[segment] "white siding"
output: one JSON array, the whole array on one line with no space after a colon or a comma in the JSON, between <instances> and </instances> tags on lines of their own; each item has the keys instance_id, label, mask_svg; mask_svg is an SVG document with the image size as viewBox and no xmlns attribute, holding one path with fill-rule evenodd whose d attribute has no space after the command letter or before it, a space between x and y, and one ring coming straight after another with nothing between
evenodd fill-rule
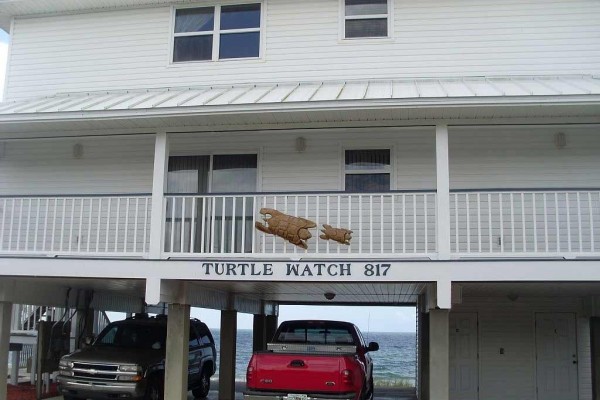
<instances>
[{"instance_id":1,"label":"white siding","mask_svg":"<svg viewBox=\"0 0 600 400\"><path fill-rule=\"evenodd\" d=\"M536 400L535 321L535 312L572 312L578 316L578 350L580 363L589 363L590 357L589 332L582 332L587 326L582 321L582 300L577 298L520 298L513 302L505 298L465 298L463 304L452 307L454 312L477 312L479 317L479 357L480 389L479 398L483 400ZM591 400L589 370L580 370L580 400ZM580 341L587 336L587 343ZM504 348L504 354L500 354L500 348Z\"/></svg>"},{"instance_id":2,"label":"white siding","mask_svg":"<svg viewBox=\"0 0 600 400\"><path fill-rule=\"evenodd\" d=\"M71 194L92 194L149 193L152 189L152 180L154 145L154 135L139 136L69 139L29 140L4 142L3 155L0 159L0 195ZM83 155L79 160L73 156L73 147L76 143L83 145Z\"/></svg>"},{"instance_id":3,"label":"white siding","mask_svg":"<svg viewBox=\"0 0 600 400\"><path fill-rule=\"evenodd\" d=\"M264 59L258 60L189 63L169 65L171 8L165 7L24 19L17 19L14 28L7 97L12 99L70 91L222 84L249 82L408 77L585 74L600 73L600 3L594 0L538 0L499 2L479 0L431 0L423 2L394 1L394 30L392 39L340 41L340 0L267 0L266 5L266 45Z\"/></svg>"},{"instance_id":4,"label":"white siding","mask_svg":"<svg viewBox=\"0 0 600 400\"><path fill-rule=\"evenodd\" d=\"M492 128L450 128L449 138L450 144L450 169L451 189L536 188L600 188L600 158L597 153L600 148L600 136L598 128L526 127L513 128L509 127ZM554 137L557 132L565 132L568 144L562 149L556 148Z\"/></svg>"}]
</instances>

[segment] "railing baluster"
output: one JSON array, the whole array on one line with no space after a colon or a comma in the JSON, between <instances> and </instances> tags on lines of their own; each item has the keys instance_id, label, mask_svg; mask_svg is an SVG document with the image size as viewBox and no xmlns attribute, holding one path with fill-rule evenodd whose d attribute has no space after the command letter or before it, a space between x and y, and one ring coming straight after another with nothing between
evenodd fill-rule
<instances>
[{"instance_id":1,"label":"railing baluster","mask_svg":"<svg viewBox=\"0 0 600 400\"><path fill-rule=\"evenodd\" d=\"M120 215L121 199L122 198L118 197L116 198L117 202L117 206L115 220L115 230L114 249L114 253L118 252L118 243L120 224Z\"/></svg>"},{"instance_id":2,"label":"railing baluster","mask_svg":"<svg viewBox=\"0 0 600 400\"><path fill-rule=\"evenodd\" d=\"M341 211L342 213L341 204L341 195L337 195L337 227L341 227ZM337 246L337 254L340 254L341 250L341 246Z\"/></svg>"},{"instance_id":3,"label":"railing baluster","mask_svg":"<svg viewBox=\"0 0 600 400\"><path fill-rule=\"evenodd\" d=\"M467 252L471 254L471 238L470 217L470 196L469 194L465 194L466 210L466 226L467 248Z\"/></svg>"},{"instance_id":4,"label":"railing baluster","mask_svg":"<svg viewBox=\"0 0 600 400\"><path fill-rule=\"evenodd\" d=\"M428 214L427 203L428 195L424 193L424 205L423 203L424 211L424 240L425 238L424 245L424 253L427 253L428 235Z\"/></svg>"},{"instance_id":5,"label":"railing baluster","mask_svg":"<svg viewBox=\"0 0 600 400\"><path fill-rule=\"evenodd\" d=\"M568 248L568 252L571 253L572 251L571 230L570 206L569 193L569 192L565 192L566 200L566 204L567 210L566 208L567 214L567 232Z\"/></svg>"},{"instance_id":6,"label":"railing baluster","mask_svg":"<svg viewBox=\"0 0 600 400\"><path fill-rule=\"evenodd\" d=\"M318 195L316 195L316 216L315 220L318 221L320 218L320 196ZM317 241L315 245L315 253L319 254L319 242Z\"/></svg>"},{"instance_id":7,"label":"railing baluster","mask_svg":"<svg viewBox=\"0 0 600 400\"><path fill-rule=\"evenodd\" d=\"M402 253L405 254L407 253L406 246L406 199L407 195L403 193L402 198Z\"/></svg>"},{"instance_id":8,"label":"railing baluster","mask_svg":"<svg viewBox=\"0 0 600 400\"><path fill-rule=\"evenodd\" d=\"M412 195L413 201L413 253L417 253L417 199L415 194Z\"/></svg>"},{"instance_id":9,"label":"railing baluster","mask_svg":"<svg viewBox=\"0 0 600 400\"><path fill-rule=\"evenodd\" d=\"M286 195L283 196L284 204L284 212L285 214L289 214L288 211L288 196ZM283 254L287 254L287 250L288 244L286 240L282 241L283 250Z\"/></svg>"},{"instance_id":10,"label":"railing baluster","mask_svg":"<svg viewBox=\"0 0 600 400\"><path fill-rule=\"evenodd\" d=\"M492 253L494 252L493 247L493 227L492 220L493 216L492 211L492 198L491 193L487 193L488 211L488 219L489 223L488 226L488 230L489 252Z\"/></svg>"},{"instance_id":11,"label":"railing baluster","mask_svg":"<svg viewBox=\"0 0 600 400\"><path fill-rule=\"evenodd\" d=\"M254 254L256 253L256 237L257 233L255 231L256 220L256 216L257 212L256 207L258 200L258 196L254 196L250 199L252 199L252 224L250 229L251 235L252 233L251 242L251 253Z\"/></svg>"},{"instance_id":12,"label":"railing baluster","mask_svg":"<svg viewBox=\"0 0 600 400\"><path fill-rule=\"evenodd\" d=\"M369 253L373 254L374 252L373 246L374 248L373 241L373 221L374 217L373 212L373 195L369 195Z\"/></svg>"},{"instance_id":13,"label":"railing baluster","mask_svg":"<svg viewBox=\"0 0 600 400\"><path fill-rule=\"evenodd\" d=\"M331 199L330 195L326 195L326 223L329 224L330 224L330 205ZM327 240L326 243L326 254L330 254L330 240Z\"/></svg>"},{"instance_id":14,"label":"railing baluster","mask_svg":"<svg viewBox=\"0 0 600 400\"><path fill-rule=\"evenodd\" d=\"M272 253L275 254L276 252L276 239L275 235L271 235L272 249ZM273 208L276 209L277 209L277 196L274 195L273 198ZM319 199L317 195L317 214L318 216ZM317 253L318 251L318 244L317 246Z\"/></svg>"},{"instance_id":15,"label":"railing baluster","mask_svg":"<svg viewBox=\"0 0 600 400\"><path fill-rule=\"evenodd\" d=\"M4 250L4 244L5 228L6 210L6 206L7 200L5 197L3 200L2 198L3 203L2 208L2 219L1 223L0 240L0 250Z\"/></svg>"},{"instance_id":16,"label":"railing baluster","mask_svg":"<svg viewBox=\"0 0 600 400\"><path fill-rule=\"evenodd\" d=\"M235 239L235 235L236 215L237 197L233 196L232 199L232 217L231 238L231 248L230 253L235 253L235 243L236 245Z\"/></svg>"},{"instance_id":17,"label":"railing baluster","mask_svg":"<svg viewBox=\"0 0 600 400\"><path fill-rule=\"evenodd\" d=\"M103 199L99 197L98 206L98 210L96 236L96 241L95 252L100 252L100 228L101 224L102 208Z\"/></svg>"},{"instance_id":18,"label":"railing baluster","mask_svg":"<svg viewBox=\"0 0 600 400\"><path fill-rule=\"evenodd\" d=\"M170 252L173 253L174 251L174 247L175 235L174 237L176 227L175 223L176 219L175 217L176 201L177 197L174 196L170 199L172 200L171 205L171 217L170 238Z\"/></svg>"},{"instance_id":19,"label":"railing baluster","mask_svg":"<svg viewBox=\"0 0 600 400\"><path fill-rule=\"evenodd\" d=\"M590 222L590 250L592 253L595 252L595 245L594 226L593 213L592 194L593 193L589 192L587 193L588 197L589 216Z\"/></svg>"},{"instance_id":20,"label":"railing baluster","mask_svg":"<svg viewBox=\"0 0 600 400\"><path fill-rule=\"evenodd\" d=\"M106 218L106 222L105 243L105 252L108 252L109 241L110 221L111 213L112 199L113 198L109 197L108 202Z\"/></svg>"},{"instance_id":21,"label":"railing baluster","mask_svg":"<svg viewBox=\"0 0 600 400\"><path fill-rule=\"evenodd\" d=\"M124 198L126 205L125 203L126 209L125 214L124 229L123 248L123 252L126 253L128 252L127 243L128 245L129 224L129 219L130 205L131 199L127 197Z\"/></svg>"},{"instance_id":22,"label":"railing baluster","mask_svg":"<svg viewBox=\"0 0 600 400\"><path fill-rule=\"evenodd\" d=\"M72 251L74 222L75 214L75 203L76 199L72 197L71 202L70 222L69 229L69 236L68 241L69 245L68 250L70 252Z\"/></svg>"},{"instance_id":23,"label":"railing baluster","mask_svg":"<svg viewBox=\"0 0 600 400\"><path fill-rule=\"evenodd\" d=\"M522 229L522 242L523 246L522 251L523 253L527 252L527 244L526 223L525 202L525 195L522 191L521 196L521 207Z\"/></svg>"},{"instance_id":24,"label":"railing baluster","mask_svg":"<svg viewBox=\"0 0 600 400\"><path fill-rule=\"evenodd\" d=\"M451 196L454 200L454 209L455 231L455 252L458 253L460 252L459 231L459 217L458 206L459 198L458 194L451 194ZM437 199L436 197L436 207L437 205Z\"/></svg>"},{"instance_id":25,"label":"railing baluster","mask_svg":"<svg viewBox=\"0 0 600 400\"><path fill-rule=\"evenodd\" d=\"M543 199L544 222L544 226L545 246L545 252L548 252L549 248L548 231L548 222L547 201L547 193L542 193Z\"/></svg>"},{"instance_id":26,"label":"railing baluster","mask_svg":"<svg viewBox=\"0 0 600 400\"><path fill-rule=\"evenodd\" d=\"M294 216L298 216L298 195L295 195L294 198ZM297 253L297 250L298 246L293 246L293 253Z\"/></svg>"},{"instance_id":27,"label":"railing baluster","mask_svg":"<svg viewBox=\"0 0 600 400\"><path fill-rule=\"evenodd\" d=\"M201 215L202 217L201 236L200 249L200 253L203 254L205 253L205 231L206 233L208 228L207 223L207 218L208 198L206 197L201 197L202 201L202 211Z\"/></svg>"},{"instance_id":28,"label":"railing baluster","mask_svg":"<svg viewBox=\"0 0 600 400\"><path fill-rule=\"evenodd\" d=\"M80 198L80 210L79 225L78 234L77 247L77 251L80 252L81 250L82 235L83 215L84 202L84 198Z\"/></svg>"},{"instance_id":29,"label":"railing baluster","mask_svg":"<svg viewBox=\"0 0 600 400\"><path fill-rule=\"evenodd\" d=\"M503 201L504 201L502 193L499 193L499 203L500 225L500 253L504 253L505 249L504 230L504 224L503 205Z\"/></svg>"},{"instance_id":30,"label":"railing baluster","mask_svg":"<svg viewBox=\"0 0 600 400\"><path fill-rule=\"evenodd\" d=\"M481 253L482 251L482 242L481 221L481 198L480 193L477 193L476 197L477 203L477 226L478 248L478 252Z\"/></svg>"},{"instance_id":31,"label":"railing baluster","mask_svg":"<svg viewBox=\"0 0 600 400\"><path fill-rule=\"evenodd\" d=\"M353 212L352 207L352 195L348 195L348 229L353 230L352 225L352 216ZM347 253L351 253L351 246L348 246Z\"/></svg>"},{"instance_id":32,"label":"railing baluster","mask_svg":"<svg viewBox=\"0 0 600 400\"><path fill-rule=\"evenodd\" d=\"M48 221L49 207L49 203L50 199L46 197L45 206L44 225L43 232L42 247L42 251L46 251L46 247L47 229ZM3 228L2 231L4 230Z\"/></svg>"},{"instance_id":33,"label":"railing baluster","mask_svg":"<svg viewBox=\"0 0 600 400\"><path fill-rule=\"evenodd\" d=\"M242 214L241 235L241 243L240 252L245 255L246 249L246 242L245 244L246 236L246 231L247 223L246 225L247 201L248 197L244 196L242 198L243 203L242 204Z\"/></svg>"},{"instance_id":34,"label":"railing baluster","mask_svg":"<svg viewBox=\"0 0 600 400\"><path fill-rule=\"evenodd\" d=\"M362 246L363 241L362 216L362 209L363 211L362 204L362 200L363 196L359 195L358 197L359 201L358 213L359 221L359 253L362 253L362 249L363 245Z\"/></svg>"},{"instance_id":35,"label":"railing baluster","mask_svg":"<svg viewBox=\"0 0 600 400\"><path fill-rule=\"evenodd\" d=\"M22 223L23 211L23 207L24 199L22 198L20 199L19 210L18 229L17 233L16 250L18 251L20 250L21 234Z\"/></svg>"},{"instance_id":36,"label":"railing baluster","mask_svg":"<svg viewBox=\"0 0 600 400\"><path fill-rule=\"evenodd\" d=\"M534 252L537 253L538 251L538 244L537 223L537 210L536 197L536 193L532 191L532 200L533 218L533 222L534 244Z\"/></svg>"},{"instance_id":37,"label":"railing baluster","mask_svg":"<svg viewBox=\"0 0 600 400\"><path fill-rule=\"evenodd\" d=\"M137 244L138 226L139 206L139 199L137 196L135 199L135 208L134 225L133 246L133 253L137 253Z\"/></svg>"},{"instance_id":38,"label":"railing baluster","mask_svg":"<svg viewBox=\"0 0 600 400\"><path fill-rule=\"evenodd\" d=\"M182 255L184 253L185 237L185 225L186 211L185 207L186 201L186 197L182 196L181 199L181 217L180 238L180 242L179 251Z\"/></svg>"},{"instance_id":39,"label":"railing baluster","mask_svg":"<svg viewBox=\"0 0 600 400\"><path fill-rule=\"evenodd\" d=\"M196 216L197 204L197 199L194 195L194 197L192 197L191 214L190 233L190 242L189 253L193 254L194 252L195 254L195 237L196 227L197 221L195 217Z\"/></svg>"},{"instance_id":40,"label":"railing baluster","mask_svg":"<svg viewBox=\"0 0 600 400\"><path fill-rule=\"evenodd\" d=\"M146 254L147 242L147 232L148 222L149 206L150 202L148 197L145 198L144 211L144 218L143 239L143 253Z\"/></svg>"},{"instance_id":41,"label":"railing baluster","mask_svg":"<svg viewBox=\"0 0 600 400\"><path fill-rule=\"evenodd\" d=\"M89 213L88 220L87 239L87 243L86 252L88 252L88 254L90 250L91 232L92 227L93 207L93 198L89 198Z\"/></svg>"},{"instance_id":42,"label":"railing baluster","mask_svg":"<svg viewBox=\"0 0 600 400\"><path fill-rule=\"evenodd\" d=\"M384 251L384 196L379 194L380 198L380 251L383 255Z\"/></svg>"},{"instance_id":43,"label":"railing baluster","mask_svg":"<svg viewBox=\"0 0 600 400\"><path fill-rule=\"evenodd\" d=\"M62 206L61 223L61 227L60 246L59 251L63 252L64 236L64 231L66 216L66 198L63 198Z\"/></svg>"},{"instance_id":44,"label":"railing baluster","mask_svg":"<svg viewBox=\"0 0 600 400\"><path fill-rule=\"evenodd\" d=\"M555 211L556 233L556 251L559 252L561 251L560 240L560 227L559 210L558 193L556 192L554 193Z\"/></svg>"},{"instance_id":45,"label":"railing baluster","mask_svg":"<svg viewBox=\"0 0 600 400\"><path fill-rule=\"evenodd\" d=\"M579 247L579 251L582 252L583 250L583 246L582 233L583 229L582 224L581 205L580 196L580 192L577 192L576 195L577 205L578 225L578 233Z\"/></svg>"},{"instance_id":46,"label":"railing baluster","mask_svg":"<svg viewBox=\"0 0 600 400\"><path fill-rule=\"evenodd\" d=\"M514 254L515 250L515 223L514 202L514 197L513 193L510 193L509 200L510 200L510 204L511 232L511 250Z\"/></svg>"},{"instance_id":47,"label":"railing baluster","mask_svg":"<svg viewBox=\"0 0 600 400\"><path fill-rule=\"evenodd\" d=\"M396 231L395 220L395 199L396 195L392 193L391 198L391 253L394 254L395 252L395 235Z\"/></svg>"}]
</instances>

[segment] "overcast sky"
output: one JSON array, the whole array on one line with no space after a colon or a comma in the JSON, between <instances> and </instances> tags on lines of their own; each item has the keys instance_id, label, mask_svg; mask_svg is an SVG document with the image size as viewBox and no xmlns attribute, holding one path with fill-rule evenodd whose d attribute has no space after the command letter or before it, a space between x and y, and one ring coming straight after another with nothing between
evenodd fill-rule
<instances>
[{"instance_id":1,"label":"overcast sky","mask_svg":"<svg viewBox=\"0 0 600 400\"><path fill-rule=\"evenodd\" d=\"M329 319L350 321L354 323L364 332L415 332L415 309L411 307L344 307L322 306L280 306L280 321L292 319ZM8 35L0 29L0 97L3 94L8 46ZM210 328L218 328L220 324L220 311L193 308L192 315L206 322ZM241 329L252 329L252 315L239 314L237 326Z\"/></svg>"}]
</instances>

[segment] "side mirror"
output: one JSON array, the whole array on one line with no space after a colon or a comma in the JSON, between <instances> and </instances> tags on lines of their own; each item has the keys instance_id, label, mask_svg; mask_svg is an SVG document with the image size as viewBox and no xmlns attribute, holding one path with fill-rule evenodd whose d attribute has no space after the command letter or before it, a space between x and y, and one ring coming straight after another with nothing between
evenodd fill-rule
<instances>
[{"instance_id":1,"label":"side mirror","mask_svg":"<svg viewBox=\"0 0 600 400\"><path fill-rule=\"evenodd\" d=\"M367 352L376 351L380 350L379 349L379 344L376 342L370 342L367 348Z\"/></svg>"},{"instance_id":2,"label":"side mirror","mask_svg":"<svg viewBox=\"0 0 600 400\"><path fill-rule=\"evenodd\" d=\"M96 338L92 335L87 335L89 336L85 336L83 342L84 346L87 347L91 346L95 339Z\"/></svg>"}]
</instances>

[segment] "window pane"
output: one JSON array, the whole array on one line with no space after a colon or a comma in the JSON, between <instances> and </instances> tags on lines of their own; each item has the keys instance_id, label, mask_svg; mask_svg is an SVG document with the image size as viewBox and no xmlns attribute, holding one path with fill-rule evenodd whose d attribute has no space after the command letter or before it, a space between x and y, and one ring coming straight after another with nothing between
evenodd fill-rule
<instances>
[{"instance_id":1,"label":"window pane","mask_svg":"<svg viewBox=\"0 0 600 400\"><path fill-rule=\"evenodd\" d=\"M255 155L216 155L213 159L212 188L212 193L249 192L256 192L257 170L257 156Z\"/></svg>"},{"instance_id":2,"label":"window pane","mask_svg":"<svg viewBox=\"0 0 600 400\"><path fill-rule=\"evenodd\" d=\"M214 29L214 7L208 7L206 8L200 8L180 9L176 11L175 33L211 31Z\"/></svg>"},{"instance_id":3,"label":"window pane","mask_svg":"<svg viewBox=\"0 0 600 400\"><path fill-rule=\"evenodd\" d=\"M213 35L204 35L202 36L180 37L175 38L174 46L173 61L176 62L207 60L212 60Z\"/></svg>"},{"instance_id":4,"label":"window pane","mask_svg":"<svg viewBox=\"0 0 600 400\"><path fill-rule=\"evenodd\" d=\"M167 193L206 193L208 190L208 177L210 156L173 156L169 158L167 182Z\"/></svg>"},{"instance_id":5,"label":"window pane","mask_svg":"<svg viewBox=\"0 0 600 400\"><path fill-rule=\"evenodd\" d=\"M256 28L260 28L260 4L249 4L245 5L225 6L221 7L221 30L235 29Z\"/></svg>"},{"instance_id":6,"label":"window pane","mask_svg":"<svg viewBox=\"0 0 600 400\"><path fill-rule=\"evenodd\" d=\"M386 149L379 150L347 150L345 153L345 160L346 170L373 170L382 169L390 165L390 150Z\"/></svg>"},{"instance_id":7,"label":"window pane","mask_svg":"<svg viewBox=\"0 0 600 400\"><path fill-rule=\"evenodd\" d=\"M345 191L350 192L385 192L390 190L390 174L355 174L357 175L347 174L345 181Z\"/></svg>"},{"instance_id":8,"label":"window pane","mask_svg":"<svg viewBox=\"0 0 600 400\"><path fill-rule=\"evenodd\" d=\"M346 34L345 38L370 37L388 37L388 24L387 19L361 19L357 20L345 20Z\"/></svg>"},{"instance_id":9,"label":"window pane","mask_svg":"<svg viewBox=\"0 0 600 400\"><path fill-rule=\"evenodd\" d=\"M260 47L260 32L251 32L249 33L221 34L220 41L220 59L239 58L246 58L259 57Z\"/></svg>"},{"instance_id":10,"label":"window pane","mask_svg":"<svg viewBox=\"0 0 600 400\"><path fill-rule=\"evenodd\" d=\"M345 0L345 8L346 16L361 15L388 14L387 0Z\"/></svg>"}]
</instances>

